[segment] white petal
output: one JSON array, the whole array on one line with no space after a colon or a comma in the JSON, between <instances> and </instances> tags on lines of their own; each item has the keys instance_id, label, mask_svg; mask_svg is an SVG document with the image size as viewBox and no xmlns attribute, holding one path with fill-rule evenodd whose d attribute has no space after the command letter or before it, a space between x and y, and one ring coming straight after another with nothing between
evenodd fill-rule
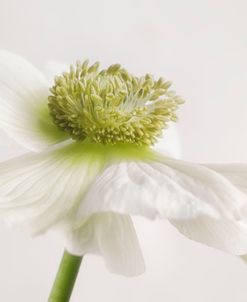
<instances>
[{"instance_id":1,"label":"white petal","mask_svg":"<svg viewBox=\"0 0 247 302\"><path fill-rule=\"evenodd\" d=\"M215 171L220 174L226 178L236 187L241 191L246 194L247 194L247 164L233 163L229 164L206 164L207 167ZM247 223L247 201L241 208L242 214L245 218Z\"/></svg>"},{"instance_id":2,"label":"white petal","mask_svg":"<svg viewBox=\"0 0 247 302\"><path fill-rule=\"evenodd\" d=\"M231 164L208 164L204 165L206 166L227 178L232 184L245 193L247 193L247 164L233 163Z\"/></svg>"},{"instance_id":3,"label":"white petal","mask_svg":"<svg viewBox=\"0 0 247 302\"><path fill-rule=\"evenodd\" d=\"M0 50L0 127L13 138L25 147L32 150L39 150L53 144L65 139L66 137L63 132L59 131L53 123L49 114L47 103L47 100L49 92L49 87L47 82L43 75L34 67L29 63L20 57L3 50Z\"/></svg>"},{"instance_id":4,"label":"white petal","mask_svg":"<svg viewBox=\"0 0 247 302\"><path fill-rule=\"evenodd\" d=\"M78 210L78 219L93 213L110 211L135 215L142 215L150 218L161 217L159 218L182 219L195 217L202 215L219 216L218 208L214 203L221 203L221 197L231 200L233 194L228 196L229 190L227 185L222 185L226 191L218 193L219 186L214 183L217 179L214 172L210 173L205 167L196 174L201 174L201 178L193 172L193 165L190 176L190 169L187 174L173 167L169 166L172 161L168 164L159 162L146 162L128 161L112 165L104 170L94 183L86 195ZM179 167L179 161L174 161ZM210 200L215 201L210 204Z\"/></svg>"},{"instance_id":5,"label":"white petal","mask_svg":"<svg viewBox=\"0 0 247 302\"><path fill-rule=\"evenodd\" d=\"M236 255L243 255L247 253L247 229L246 224L240 221L235 221L228 219L215 219L208 217L200 217L200 218L188 220L174 220L170 221L180 232L189 238L207 245L227 252Z\"/></svg>"},{"instance_id":6,"label":"white petal","mask_svg":"<svg viewBox=\"0 0 247 302\"><path fill-rule=\"evenodd\" d=\"M81 227L67 234L67 241L66 246L69 252L76 255L84 255L88 253L94 253L92 254L102 255L108 268L111 272L128 276L133 276L138 275L144 272L145 268L144 262L135 231L131 218L129 216L110 213L102 213L100 214L95 214L90 217L85 219Z\"/></svg>"},{"instance_id":7,"label":"white petal","mask_svg":"<svg viewBox=\"0 0 247 302\"><path fill-rule=\"evenodd\" d=\"M208 165L206 168L200 165L194 165L186 163L174 161L169 161L169 165L174 168L186 177L194 177L195 184L201 182L207 191L211 191L212 195L207 201L217 209L221 217L217 218L203 216L193 219L170 220L173 225L182 233L191 239L208 245L233 254L238 255L246 254L247 250L247 237L246 212L243 210L246 208L247 200L246 195L239 191L239 187L244 186L244 177L245 165L228 165L224 166L212 165ZM242 171L240 179L234 176L237 171ZM215 170L220 171L221 174L215 172ZM202 192L203 196L207 194Z\"/></svg>"},{"instance_id":8,"label":"white petal","mask_svg":"<svg viewBox=\"0 0 247 302\"><path fill-rule=\"evenodd\" d=\"M159 139L157 143L154 145L154 149L159 152L167 156L174 158L181 158L182 151L181 149L181 145L178 134L177 129L175 125L171 124L164 132L163 137Z\"/></svg>"},{"instance_id":9,"label":"white petal","mask_svg":"<svg viewBox=\"0 0 247 302\"><path fill-rule=\"evenodd\" d=\"M229 181L229 178L225 177L227 175L218 173L214 170L207 166L180 161L177 160L167 159L166 164L175 171L176 171L178 178L188 186L192 192L198 191L198 196L205 200L209 204L213 206L217 210L221 217L229 218L235 220L246 219L246 215L243 213L243 209L246 207L247 201L247 195L242 192L235 184L234 182Z\"/></svg>"},{"instance_id":10,"label":"white petal","mask_svg":"<svg viewBox=\"0 0 247 302\"><path fill-rule=\"evenodd\" d=\"M103 161L87 152L79 149L78 144L72 144L65 147L40 153L31 153L0 164L0 208L5 215L7 222L12 225L28 226L33 234L39 233L44 231L51 226L68 217L76 208L81 199L84 192L102 167Z\"/></svg>"}]
</instances>

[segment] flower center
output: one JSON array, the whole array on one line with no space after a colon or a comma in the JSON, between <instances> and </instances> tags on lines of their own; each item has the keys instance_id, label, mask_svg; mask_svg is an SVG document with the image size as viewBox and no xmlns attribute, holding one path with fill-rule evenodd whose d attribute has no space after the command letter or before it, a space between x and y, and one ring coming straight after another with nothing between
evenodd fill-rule
<instances>
[{"instance_id":1,"label":"flower center","mask_svg":"<svg viewBox=\"0 0 247 302\"><path fill-rule=\"evenodd\" d=\"M183 104L183 100L173 92L169 90L171 83L165 81L161 78L155 81L152 76L148 74L143 77L136 77L130 74L118 64L112 65L107 69L99 71L99 62L89 66L87 60L83 63L77 62L75 67L71 66L70 71L56 77L54 86L50 89L51 93L48 99L50 112L54 122L61 130L66 131L74 140L83 140L88 138L93 142L105 144L115 144L119 142L129 143L139 145L150 145L156 142L157 138L161 136L162 130L167 127L168 121L176 121L177 118L175 112L179 104Z\"/></svg>"}]
</instances>

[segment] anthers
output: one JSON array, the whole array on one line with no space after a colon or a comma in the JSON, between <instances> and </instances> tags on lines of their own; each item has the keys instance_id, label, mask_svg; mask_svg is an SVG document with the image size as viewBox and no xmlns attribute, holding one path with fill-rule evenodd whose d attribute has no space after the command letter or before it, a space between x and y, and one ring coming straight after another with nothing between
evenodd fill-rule
<instances>
[{"instance_id":1,"label":"anthers","mask_svg":"<svg viewBox=\"0 0 247 302\"><path fill-rule=\"evenodd\" d=\"M107 69L99 71L99 63L97 62L90 66L88 60L82 63L78 61L75 67L71 66L69 72L65 72L61 75L56 77L54 85L50 90L51 94L48 99L49 110L54 122L61 130L66 131L74 140L83 140L87 138L94 142L103 144L130 143L138 145L152 145L162 135L162 130L168 126L168 122L177 120L175 112L178 106L184 102L181 98L177 96L174 92L169 90L172 83L165 81L161 78L155 81L153 77L148 74L142 77L136 77L130 74L118 64L112 65Z\"/></svg>"}]
</instances>

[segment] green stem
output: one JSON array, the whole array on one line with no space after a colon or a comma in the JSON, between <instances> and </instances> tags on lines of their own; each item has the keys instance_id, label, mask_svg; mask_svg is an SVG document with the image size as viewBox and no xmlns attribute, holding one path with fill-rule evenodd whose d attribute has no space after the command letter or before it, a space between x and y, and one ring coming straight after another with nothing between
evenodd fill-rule
<instances>
[{"instance_id":1,"label":"green stem","mask_svg":"<svg viewBox=\"0 0 247 302\"><path fill-rule=\"evenodd\" d=\"M80 266L82 259L82 257L76 256L70 254L66 251L64 251L64 253L53 285L49 298L48 302L68 302L72 293L72 292L76 279Z\"/></svg>"}]
</instances>

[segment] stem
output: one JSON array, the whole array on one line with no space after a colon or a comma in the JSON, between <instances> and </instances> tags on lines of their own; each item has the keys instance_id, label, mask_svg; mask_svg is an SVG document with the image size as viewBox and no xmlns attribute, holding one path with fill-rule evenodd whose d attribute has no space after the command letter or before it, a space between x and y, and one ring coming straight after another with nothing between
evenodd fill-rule
<instances>
[{"instance_id":1,"label":"stem","mask_svg":"<svg viewBox=\"0 0 247 302\"><path fill-rule=\"evenodd\" d=\"M82 257L69 254L66 250L64 252L53 286L49 297L48 302L68 302L72 293L72 292L76 279L80 266L82 259Z\"/></svg>"}]
</instances>

